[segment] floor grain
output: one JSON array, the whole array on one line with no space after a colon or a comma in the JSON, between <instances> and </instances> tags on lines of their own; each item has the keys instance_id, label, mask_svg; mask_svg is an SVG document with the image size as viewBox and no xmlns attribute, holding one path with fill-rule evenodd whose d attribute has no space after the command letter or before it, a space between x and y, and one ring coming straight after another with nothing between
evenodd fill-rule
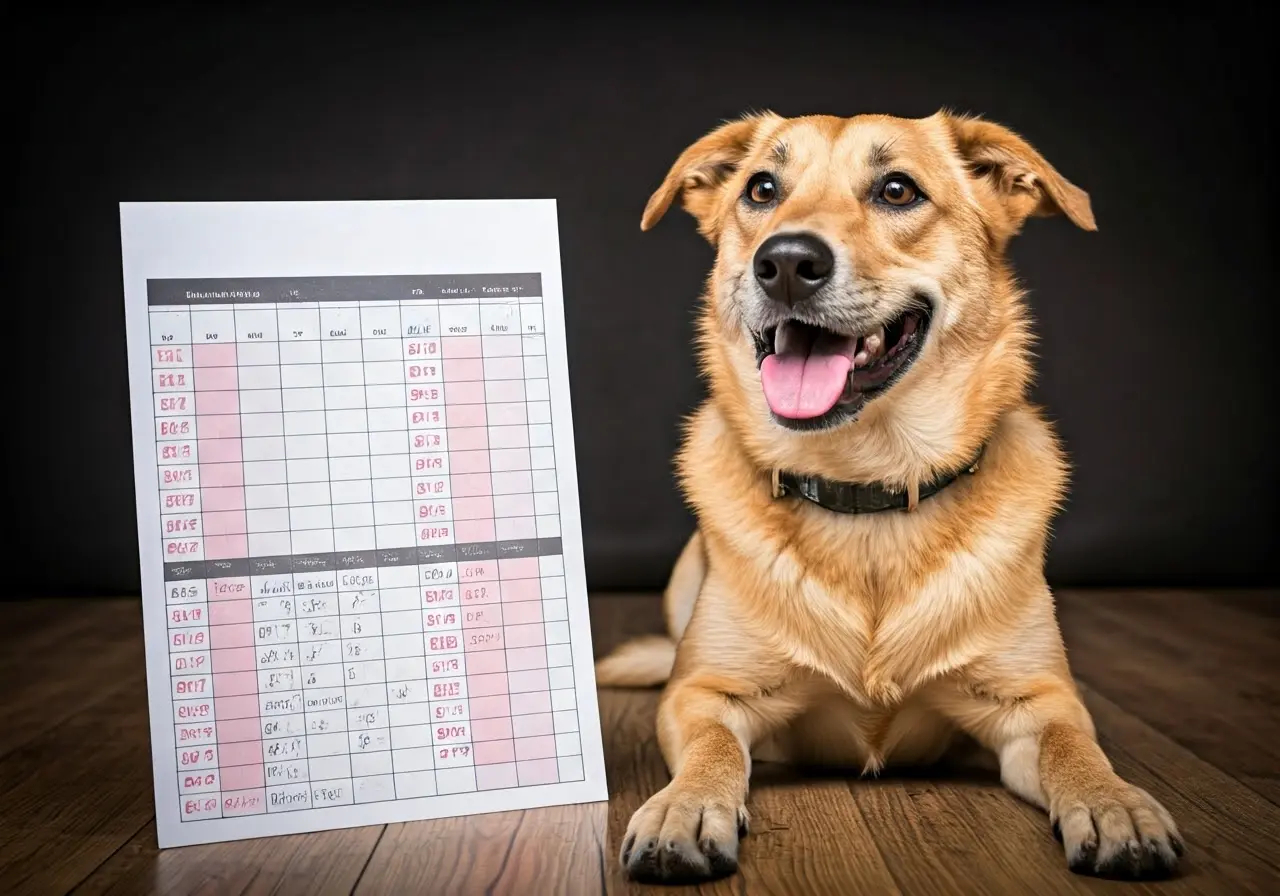
<instances>
[{"instance_id":1,"label":"floor grain","mask_svg":"<svg viewBox=\"0 0 1280 896\"><path fill-rule=\"evenodd\" d=\"M657 692L603 692L600 703L610 790L609 802L381 826L160 851L156 850L140 616L136 600L28 601L0 605L0 881L6 893L94 895L156 893L373 894L408 892L451 894L747 894L1192 893L1267 893L1280 891L1280 690L1274 657L1280 642L1278 593L1067 592L1058 597L1064 637L1105 748L1120 772L1156 795L1174 812L1191 846L1183 875L1171 882L1125 887L1069 875L1042 813L1010 796L990 773L940 770L929 775L862 780L758 766L749 800L753 831L743 844L741 875L697 888L646 889L623 878L616 859L630 814L668 780L653 730ZM659 629L660 605L652 596L598 595L591 602L596 654L630 635Z\"/></svg>"}]
</instances>

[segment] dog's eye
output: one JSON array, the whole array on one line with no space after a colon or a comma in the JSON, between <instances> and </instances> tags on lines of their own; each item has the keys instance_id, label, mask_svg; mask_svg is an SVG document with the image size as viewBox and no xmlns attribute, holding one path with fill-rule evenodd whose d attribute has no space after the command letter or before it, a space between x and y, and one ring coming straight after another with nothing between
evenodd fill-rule
<instances>
[{"instance_id":1,"label":"dog's eye","mask_svg":"<svg viewBox=\"0 0 1280 896\"><path fill-rule=\"evenodd\" d=\"M911 205L922 197L918 188L910 179L904 176L890 176L883 184L878 195L879 200L889 205L897 207L903 207Z\"/></svg>"},{"instance_id":2,"label":"dog's eye","mask_svg":"<svg viewBox=\"0 0 1280 896\"><path fill-rule=\"evenodd\" d=\"M777 195L777 188L775 180L771 174L761 172L752 176L748 182L745 192L746 198L755 205L766 205L774 201Z\"/></svg>"}]
</instances>

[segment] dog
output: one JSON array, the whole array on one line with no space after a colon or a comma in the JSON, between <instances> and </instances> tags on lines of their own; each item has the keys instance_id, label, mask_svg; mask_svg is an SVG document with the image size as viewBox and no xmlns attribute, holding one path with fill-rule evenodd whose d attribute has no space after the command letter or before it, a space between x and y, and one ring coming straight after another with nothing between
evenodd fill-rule
<instances>
[{"instance_id":1,"label":"dog","mask_svg":"<svg viewBox=\"0 0 1280 896\"><path fill-rule=\"evenodd\" d=\"M687 419L674 468L698 524L672 570L663 600L667 635L636 638L596 663L600 687L663 687L655 725L671 780L630 818L619 860L633 879L669 883L714 879L737 871L752 761L850 768L867 775L892 767L936 764L967 740L996 760L1006 789L1046 811L1071 871L1109 877L1160 877L1174 873L1185 846L1172 817L1150 794L1119 777L1097 743L1094 725L1070 672L1043 569L1050 526L1066 495L1070 466L1053 428L1029 398L1034 340L1026 301L1007 260L1007 246L1029 218L1061 215L1086 232L1097 230L1089 198L1012 129L984 118L943 110L926 118L749 115L718 126L682 152L644 209L640 229L648 231L679 201L717 253L701 302L696 343L709 398Z\"/></svg>"}]
</instances>

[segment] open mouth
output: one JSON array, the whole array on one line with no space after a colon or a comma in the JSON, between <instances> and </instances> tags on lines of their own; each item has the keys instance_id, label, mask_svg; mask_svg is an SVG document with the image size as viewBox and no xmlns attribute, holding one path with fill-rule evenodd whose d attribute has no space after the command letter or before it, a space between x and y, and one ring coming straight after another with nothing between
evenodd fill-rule
<instances>
[{"instance_id":1,"label":"open mouth","mask_svg":"<svg viewBox=\"0 0 1280 896\"><path fill-rule=\"evenodd\" d=\"M907 310L887 324L860 335L840 333L792 319L754 335L763 391L770 409L781 424L796 429L824 428L853 418L870 399L886 390L904 373L919 352L931 317L927 306Z\"/></svg>"}]
</instances>

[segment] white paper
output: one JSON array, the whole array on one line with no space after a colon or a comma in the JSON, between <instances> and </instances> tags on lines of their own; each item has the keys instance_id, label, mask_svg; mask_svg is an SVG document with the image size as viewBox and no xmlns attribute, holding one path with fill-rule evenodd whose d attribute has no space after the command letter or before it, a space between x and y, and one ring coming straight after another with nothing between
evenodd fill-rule
<instances>
[{"instance_id":1,"label":"white paper","mask_svg":"<svg viewBox=\"0 0 1280 896\"><path fill-rule=\"evenodd\" d=\"M164 847L607 799L593 667L574 451L555 202L541 201L123 203L121 222L137 504L158 841Z\"/></svg>"}]
</instances>

